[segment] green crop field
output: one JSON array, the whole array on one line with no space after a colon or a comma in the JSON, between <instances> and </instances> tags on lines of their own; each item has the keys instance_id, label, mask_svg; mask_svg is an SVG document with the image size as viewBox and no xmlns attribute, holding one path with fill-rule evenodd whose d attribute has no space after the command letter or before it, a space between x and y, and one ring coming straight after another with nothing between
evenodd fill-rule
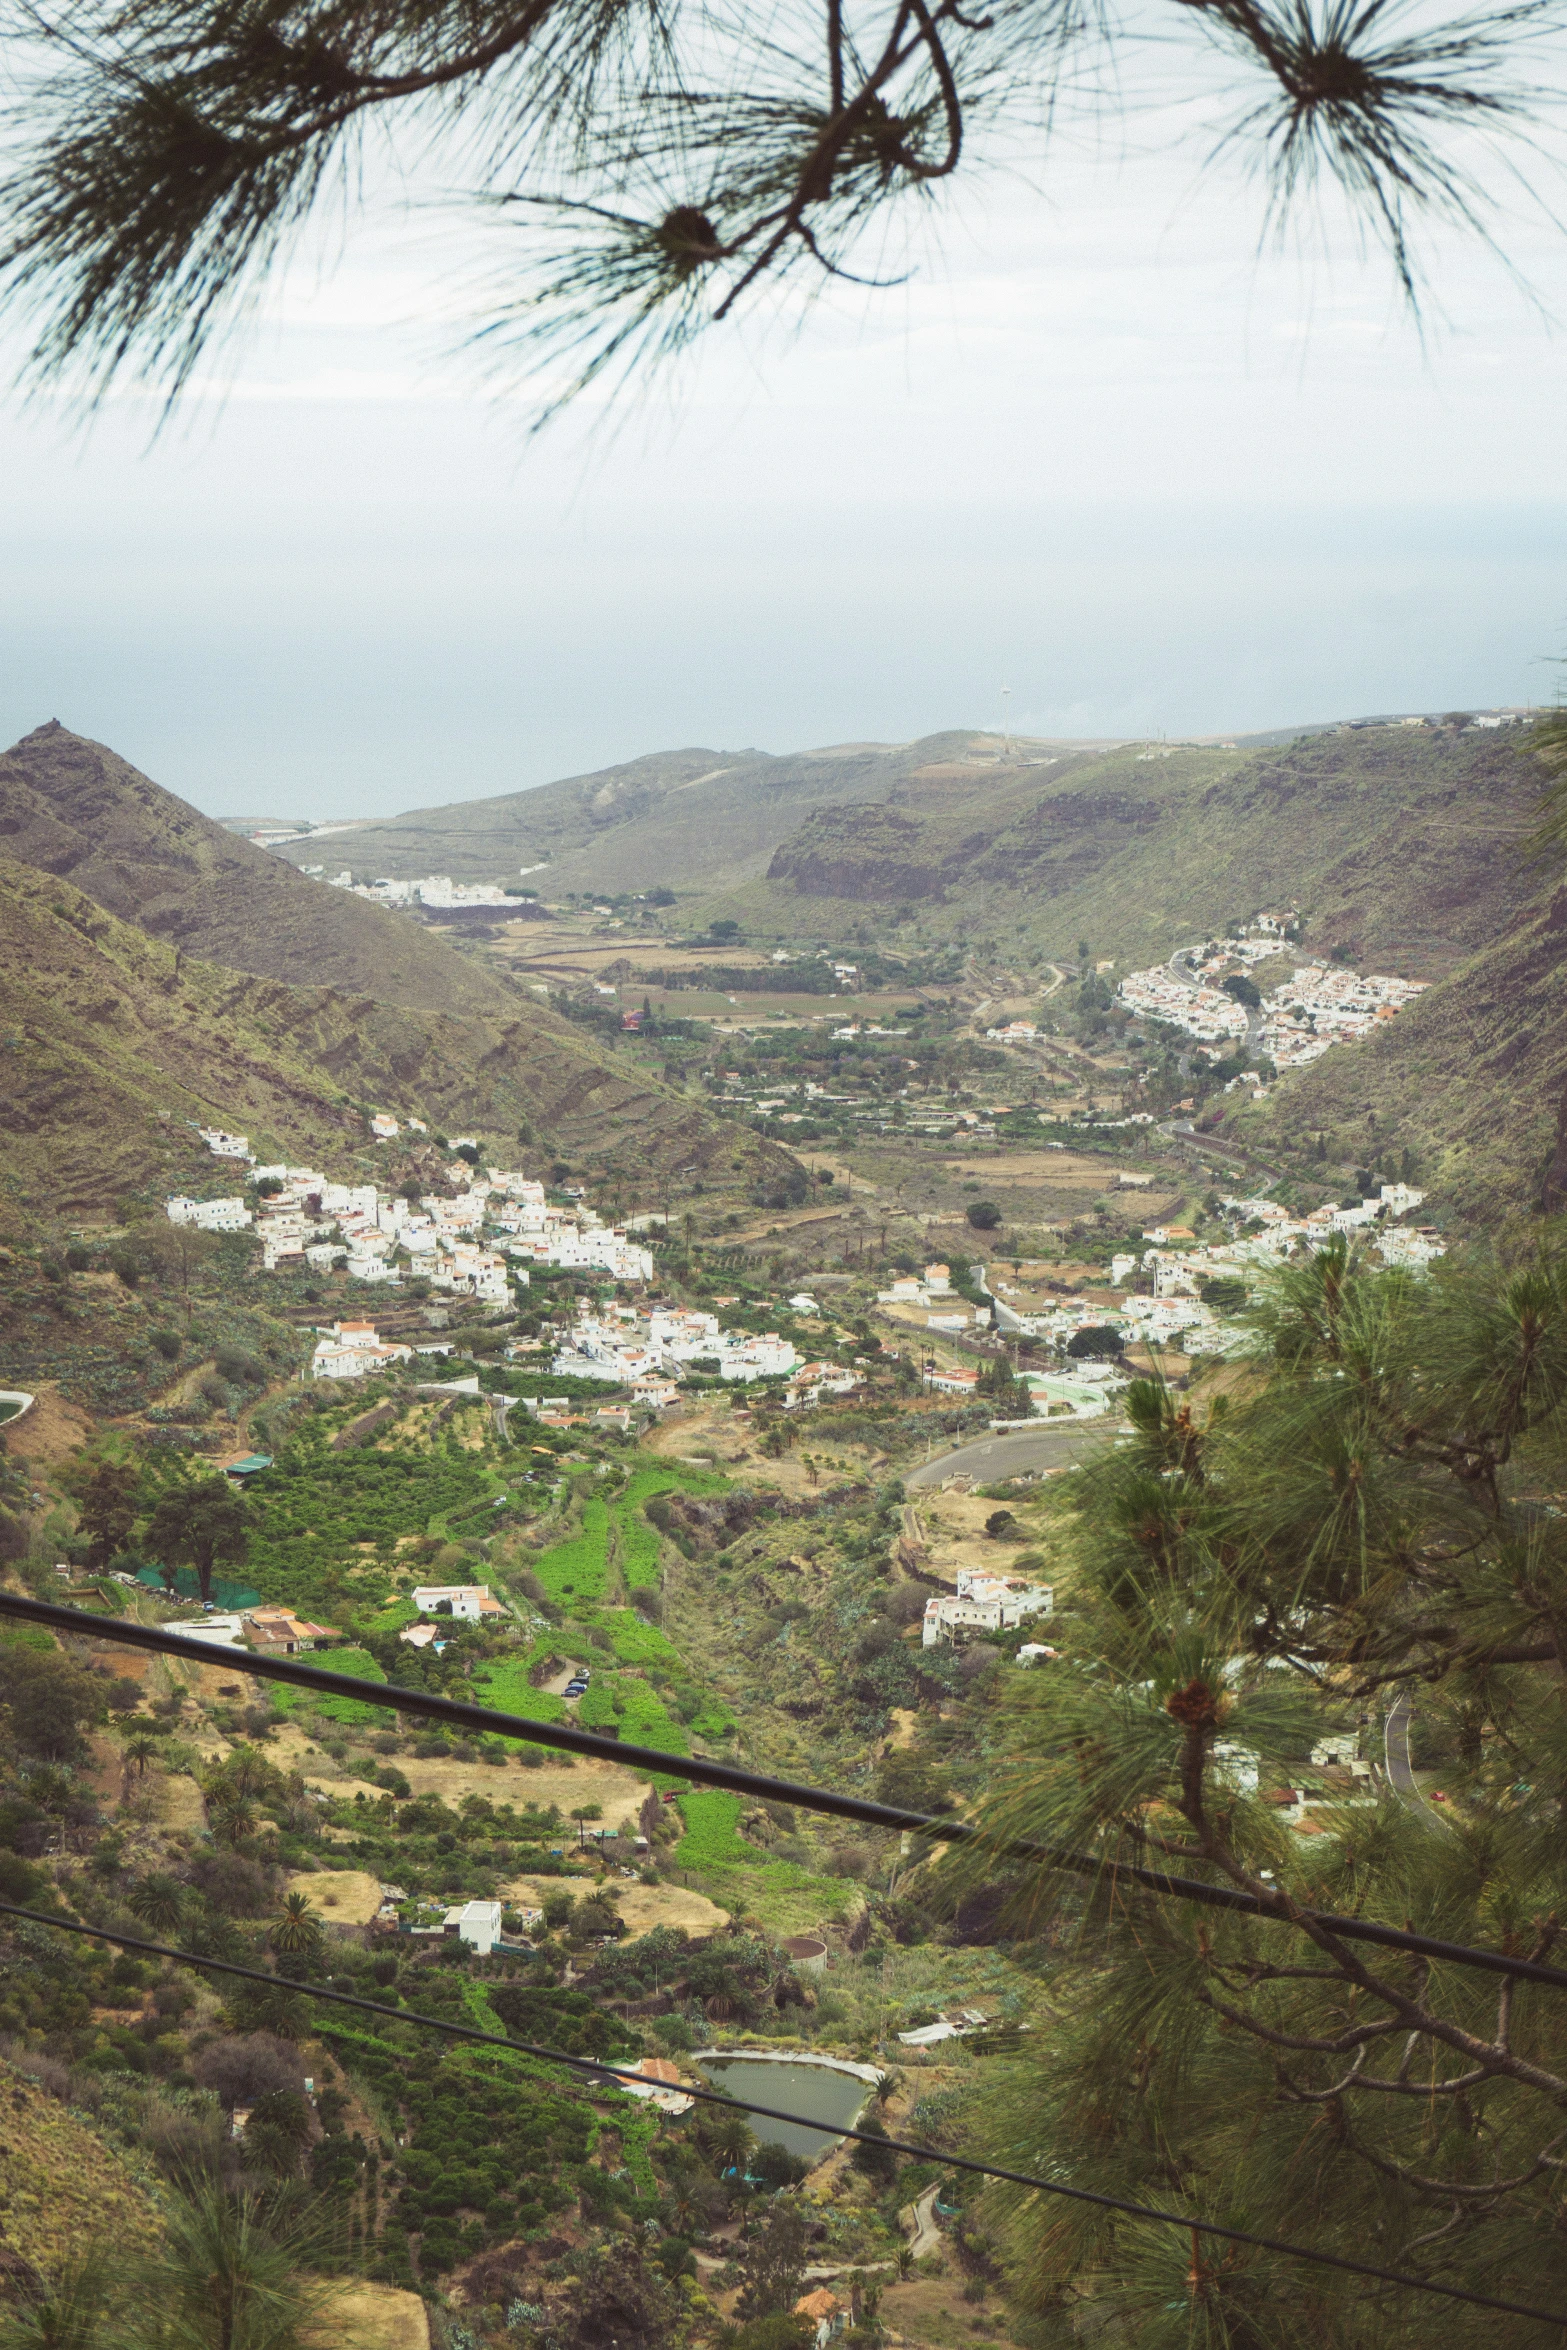
<instances>
[{"instance_id":1,"label":"green crop field","mask_svg":"<svg viewBox=\"0 0 1567 2350\"><path fill-rule=\"evenodd\" d=\"M532 1569L550 1600L558 1605L598 1600L603 1594L607 1575L609 1514L605 1501L594 1495L585 1503L580 1531L573 1538L542 1553Z\"/></svg>"}]
</instances>

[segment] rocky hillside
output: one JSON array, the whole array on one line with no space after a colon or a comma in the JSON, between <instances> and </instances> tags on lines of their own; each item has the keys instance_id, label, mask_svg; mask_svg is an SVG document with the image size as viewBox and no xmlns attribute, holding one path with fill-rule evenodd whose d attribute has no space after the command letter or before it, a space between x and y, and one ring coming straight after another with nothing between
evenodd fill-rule
<instances>
[{"instance_id":1,"label":"rocky hillside","mask_svg":"<svg viewBox=\"0 0 1567 2350\"><path fill-rule=\"evenodd\" d=\"M733 906L758 933L847 932L871 908L883 919L902 908L926 931L971 936L978 921L1069 956L1080 937L1126 964L1164 958L1174 947L1263 907L1296 900L1308 913L1313 947L1339 946L1412 976L1438 977L1518 920L1536 892L1517 855L1538 785L1532 760L1505 735L1393 729L1316 736L1249 755L1197 748L1154 757L1131 748L1062 760L1047 770L930 768L876 806L817 809L771 857L765 881L736 896Z\"/></svg>"},{"instance_id":2,"label":"rocky hillside","mask_svg":"<svg viewBox=\"0 0 1567 2350\"><path fill-rule=\"evenodd\" d=\"M188 953L235 969L372 997L382 1003L441 1012L519 1016L517 998L491 970L464 959L442 939L363 900L312 882L155 784L112 751L51 721L0 755L0 853L69 881L113 915Z\"/></svg>"},{"instance_id":3,"label":"rocky hillside","mask_svg":"<svg viewBox=\"0 0 1567 2350\"><path fill-rule=\"evenodd\" d=\"M389 822L333 834L316 844L307 834L285 852L298 864L330 861L362 873L411 879L439 871L459 879L508 880L547 861L549 872L529 874L552 895L581 890L639 890L657 885L726 887L762 873L775 849L813 808L879 801L932 765L964 755L983 737L943 735L906 745L851 745L785 756L698 748L651 755L595 773L484 800L412 811Z\"/></svg>"},{"instance_id":4,"label":"rocky hillside","mask_svg":"<svg viewBox=\"0 0 1567 2350\"><path fill-rule=\"evenodd\" d=\"M1419 1181L1465 1221L1491 1225L1511 1214L1567 1206L1567 890L1562 890L1426 994L1395 1021L1354 1050L1335 1050L1278 1086L1260 1110L1227 1123L1238 1135L1310 1159L1320 1134L1328 1161L1354 1161L1411 1151Z\"/></svg>"},{"instance_id":5,"label":"rocky hillside","mask_svg":"<svg viewBox=\"0 0 1567 2350\"><path fill-rule=\"evenodd\" d=\"M367 1110L412 1111L453 1132L475 1131L514 1160L525 1120L541 1148L650 1181L662 1168L690 1169L718 1191L743 1184L782 1154L647 1079L643 1071L585 1043L565 1024L500 993L500 1012L413 1009L338 990L255 978L187 953L110 914L71 883L0 857L0 1228L13 1235L44 1222L102 1217L137 1195L160 1196L214 1170L191 1123L243 1127L261 1152L336 1167L368 1148Z\"/></svg>"}]
</instances>

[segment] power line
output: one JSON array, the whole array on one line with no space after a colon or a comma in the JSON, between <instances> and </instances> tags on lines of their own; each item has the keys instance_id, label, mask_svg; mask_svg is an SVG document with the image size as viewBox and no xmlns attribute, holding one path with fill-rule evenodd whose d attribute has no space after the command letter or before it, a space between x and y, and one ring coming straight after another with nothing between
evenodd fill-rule
<instances>
[{"instance_id":1,"label":"power line","mask_svg":"<svg viewBox=\"0 0 1567 2350\"><path fill-rule=\"evenodd\" d=\"M695 2100L885 2150L1135 2218L1214 2237L1399 2287L1567 2328L1567 2315L1506 2301L1416 2275L1349 2259L1312 2247L1141 2204L848 2125L809 2121L798 2115L683 2082L681 2092ZM0 1900L0 1912L28 1923L114 1943L119 1947L350 2008L449 2037L559 2065L613 2087L643 2078L632 2067L584 2057L324 1986L188 1951Z\"/></svg>"},{"instance_id":2,"label":"power line","mask_svg":"<svg viewBox=\"0 0 1567 2350\"><path fill-rule=\"evenodd\" d=\"M227 1669L448 1724L481 1735L497 1735L831 1815L932 1841L976 1846L995 1858L1022 1860L1118 1886L1134 1884L1158 1895L1279 1924L1314 1924L1336 1937L1567 1989L1567 1969L1368 1920L1304 1908L1280 1893L1275 1904L1239 1890L1030 1840L997 1837L961 1820L937 1817L754 1772L710 1758L680 1755L386 1683L376 1683L278 1658L197 1643L187 1636L148 1626L103 1620L50 1603L0 1591L0 1615L11 1614L76 1637L115 1641L162 1654L221 1662Z\"/></svg>"}]
</instances>

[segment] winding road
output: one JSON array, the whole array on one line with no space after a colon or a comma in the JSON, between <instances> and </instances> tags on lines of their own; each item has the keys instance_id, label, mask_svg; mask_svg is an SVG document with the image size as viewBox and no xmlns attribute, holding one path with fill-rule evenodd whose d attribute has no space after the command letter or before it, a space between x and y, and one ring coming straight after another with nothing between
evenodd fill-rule
<instances>
[{"instance_id":1,"label":"winding road","mask_svg":"<svg viewBox=\"0 0 1567 2350\"><path fill-rule=\"evenodd\" d=\"M1446 1828L1449 1824L1424 1795L1415 1777L1410 1755L1410 1733L1412 1722L1412 1709L1408 1692L1400 1692L1389 1709L1385 1722L1385 1757L1389 1782L1402 1802L1427 1823Z\"/></svg>"}]
</instances>

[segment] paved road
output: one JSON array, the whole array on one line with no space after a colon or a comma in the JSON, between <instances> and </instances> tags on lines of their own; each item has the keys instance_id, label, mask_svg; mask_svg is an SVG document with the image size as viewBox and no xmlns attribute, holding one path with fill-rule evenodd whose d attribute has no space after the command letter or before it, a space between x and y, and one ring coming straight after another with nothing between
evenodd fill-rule
<instances>
[{"instance_id":1,"label":"paved road","mask_svg":"<svg viewBox=\"0 0 1567 2350\"><path fill-rule=\"evenodd\" d=\"M1095 1421L998 1432L964 1444L907 1473L902 1481L909 1490L933 1487L960 1473L985 1483L1039 1470L1060 1468L1089 1458L1109 1441L1114 1430L1109 1422Z\"/></svg>"},{"instance_id":2,"label":"paved road","mask_svg":"<svg viewBox=\"0 0 1567 2350\"><path fill-rule=\"evenodd\" d=\"M914 2227L909 2239L909 2249L914 2259L918 2259L942 2249L943 2239L935 2218L934 2207L941 2187L939 2181L921 2195L913 2206Z\"/></svg>"},{"instance_id":3,"label":"paved road","mask_svg":"<svg viewBox=\"0 0 1567 2350\"><path fill-rule=\"evenodd\" d=\"M1390 1784L1405 1806L1427 1823L1447 1827L1442 1815L1427 1799L1415 1779L1410 1756L1411 1703L1407 1692L1400 1692L1391 1706L1385 1720L1385 1757Z\"/></svg>"}]
</instances>

